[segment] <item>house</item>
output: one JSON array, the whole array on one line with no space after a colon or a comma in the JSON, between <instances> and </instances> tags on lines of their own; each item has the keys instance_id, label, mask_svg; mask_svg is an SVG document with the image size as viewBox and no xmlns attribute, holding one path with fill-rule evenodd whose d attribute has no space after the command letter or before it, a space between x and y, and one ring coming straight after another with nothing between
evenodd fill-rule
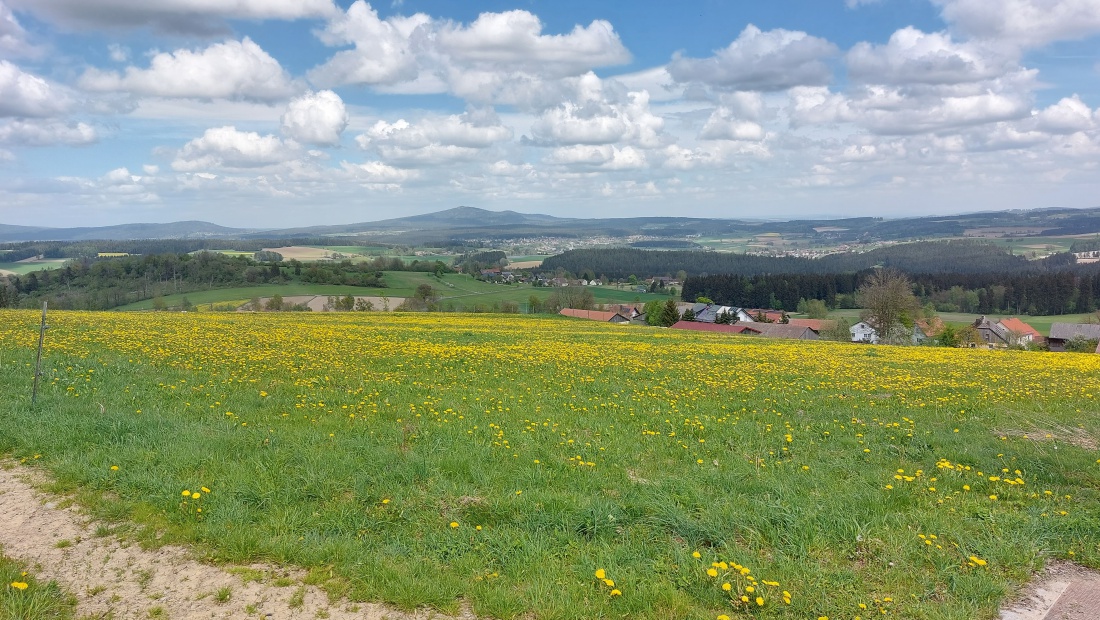
<instances>
[{"instance_id":1,"label":"house","mask_svg":"<svg viewBox=\"0 0 1100 620\"><path fill-rule=\"evenodd\" d=\"M616 312L573 309L566 308L561 310L559 314L570 317L621 324L631 323L631 318Z\"/></svg>"},{"instance_id":2,"label":"house","mask_svg":"<svg viewBox=\"0 0 1100 620\"><path fill-rule=\"evenodd\" d=\"M1000 325L1004 328L1009 338L1010 344L1015 345L1024 345L1035 342L1041 342L1042 338L1041 334L1031 326L1017 318L1013 318L1003 319L999 321Z\"/></svg>"},{"instance_id":3,"label":"house","mask_svg":"<svg viewBox=\"0 0 1100 620\"><path fill-rule=\"evenodd\" d=\"M870 325L864 321L852 325L849 329L851 336L852 342L868 343L877 345L879 338L877 331Z\"/></svg>"},{"instance_id":4,"label":"house","mask_svg":"<svg viewBox=\"0 0 1100 620\"><path fill-rule=\"evenodd\" d=\"M934 317L926 320L922 319L914 321L912 340L913 345L923 344L939 336L943 331L945 326L939 317Z\"/></svg>"},{"instance_id":5,"label":"house","mask_svg":"<svg viewBox=\"0 0 1100 620\"><path fill-rule=\"evenodd\" d=\"M1100 340L1100 325L1094 324L1053 323L1051 327L1048 339L1048 343L1050 351L1065 352L1067 342L1077 339L1088 340Z\"/></svg>"},{"instance_id":6,"label":"house","mask_svg":"<svg viewBox=\"0 0 1100 620\"><path fill-rule=\"evenodd\" d=\"M779 323L786 317L786 313L780 310L764 309L749 309L745 311L756 321L765 322Z\"/></svg>"},{"instance_id":7,"label":"house","mask_svg":"<svg viewBox=\"0 0 1100 620\"><path fill-rule=\"evenodd\" d=\"M1007 347L1010 343L1010 336L1008 332L999 322L995 323L985 316L981 316L980 318L974 321L973 326L977 332L981 340L989 347Z\"/></svg>"},{"instance_id":8,"label":"house","mask_svg":"<svg viewBox=\"0 0 1100 620\"><path fill-rule=\"evenodd\" d=\"M607 307L607 311L615 312L631 319L633 319L641 314L641 309L635 306L624 304L614 304Z\"/></svg>"},{"instance_id":9,"label":"house","mask_svg":"<svg viewBox=\"0 0 1100 620\"><path fill-rule=\"evenodd\" d=\"M742 308L712 304L696 303L692 308L695 315L695 320L699 322L711 323L715 323L719 314L725 313L736 318L738 323L747 322L753 322L753 318Z\"/></svg>"},{"instance_id":10,"label":"house","mask_svg":"<svg viewBox=\"0 0 1100 620\"><path fill-rule=\"evenodd\" d=\"M680 321L671 326L672 329L679 329L695 331L718 333L740 334L747 328L743 325L737 324L733 325L695 322L691 321Z\"/></svg>"},{"instance_id":11,"label":"house","mask_svg":"<svg viewBox=\"0 0 1100 620\"><path fill-rule=\"evenodd\" d=\"M802 326L793 326L785 324L750 323L740 324L720 324L680 321L673 325L672 329L679 329L717 333L738 334L770 338L808 340L820 340L818 334L808 327Z\"/></svg>"},{"instance_id":12,"label":"house","mask_svg":"<svg viewBox=\"0 0 1100 620\"><path fill-rule=\"evenodd\" d=\"M766 323L754 322L754 323L742 326L744 331L742 333L751 335L754 333L766 338L771 338L805 340L820 340L819 334L809 327L777 323Z\"/></svg>"},{"instance_id":13,"label":"house","mask_svg":"<svg viewBox=\"0 0 1100 620\"><path fill-rule=\"evenodd\" d=\"M787 324L795 326L806 327L812 330L819 335L824 331L828 331L836 328L837 322L833 320L817 319L812 319L790 318Z\"/></svg>"}]
</instances>

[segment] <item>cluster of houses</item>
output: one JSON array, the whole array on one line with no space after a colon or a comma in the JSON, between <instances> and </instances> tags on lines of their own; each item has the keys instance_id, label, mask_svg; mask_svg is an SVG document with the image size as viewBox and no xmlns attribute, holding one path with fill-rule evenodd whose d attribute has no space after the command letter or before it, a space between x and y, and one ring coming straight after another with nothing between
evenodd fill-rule
<instances>
[{"instance_id":1,"label":"cluster of houses","mask_svg":"<svg viewBox=\"0 0 1100 620\"><path fill-rule=\"evenodd\" d=\"M790 318L781 311L695 303L680 303L677 308L683 316L689 309L694 315L694 320L682 320L672 325L673 329L800 340L820 340L822 333L837 329L835 320ZM970 346L982 345L989 348L1007 348L1046 343L1050 351L1067 351L1066 344L1075 340L1100 340L1100 324L1053 323L1048 338L1044 338L1036 329L1017 318L1006 318L995 321L983 315L972 324L974 339ZM563 316L621 324L646 324L646 317L639 307L622 304L611 306L604 310L586 310L564 309L559 312ZM943 333L944 324L938 319L916 321L911 331L907 330L903 337L916 345L923 344ZM871 325L861 321L849 327L852 342L874 344L880 343L880 336ZM1100 343L1095 351L1100 354Z\"/></svg>"}]
</instances>

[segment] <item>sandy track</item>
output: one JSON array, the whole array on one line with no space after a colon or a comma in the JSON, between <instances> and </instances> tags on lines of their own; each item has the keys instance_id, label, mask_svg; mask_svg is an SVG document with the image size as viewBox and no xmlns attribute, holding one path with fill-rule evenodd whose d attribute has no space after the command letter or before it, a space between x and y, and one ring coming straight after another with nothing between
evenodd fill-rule
<instances>
[{"instance_id":1,"label":"sandy track","mask_svg":"<svg viewBox=\"0 0 1100 620\"><path fill-rule=\"evenodd\" d=\"M257 565L249 567L265 574L265 580L247 582L229 570L196 562L184 548L169 547L149 551L110 536L96 536L96 524L88 522L74 507L63 507L67 502L38 493L28 481L42 478L38 471L6 465L0 472L0 546L5 556L28 562L37 578L55 580L78 599L78 616L121 620L157 617L175 619L267 618L272 620L330 618L334 620L418 620L446 618L433 612L405 613L374 604L354 604L346 601L330 602L326 594L316 587L301 585L302 572ZM218 603L216 592L228 587L232 595L228 601ZM281 588L273 584L275 578L287 576L294 582ZM462 618L473 620L473 616L465 613Z\"/></svg>"}]
</instances>

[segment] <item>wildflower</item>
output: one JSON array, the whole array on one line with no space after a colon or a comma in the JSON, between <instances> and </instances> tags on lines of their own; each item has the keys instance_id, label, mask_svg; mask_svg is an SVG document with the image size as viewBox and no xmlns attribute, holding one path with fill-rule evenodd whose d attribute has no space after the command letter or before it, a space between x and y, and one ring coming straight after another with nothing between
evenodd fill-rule
<instances>
[{"instance_id":1,"label":"wildflower","mask_svg":"<svg viewBox=\"0 0 1100 620\"><path fill-rule=\"evenodd\" d=\"M708 576L713 577L717 577L718 575L718 571L714 568L708 568L706 572Z\"/></svg>"},{"instance_id":2,"label":"wildflower","mask_svg":"<svg viewBox=\"0 0 1100 620\"><path fill-rule=\"evenodd\" d=\"M615 586L615 582L611 579L604 579L602 580L605 585L609 587L613 587Z\"/></svg>"},{"instance_id":3,"label":"wildflower","mask_svg":"<svg viewBox=\"0 0 1100 620\"><path fill-rule=\"evenodd\" d=\"M391 500L389 498L385 498L380 502L384 505L388 504Z\"/></svg>"},{"instance_id":4,"label":"wildflower","mask_svg":"<svg viewBox=\"0 0 1100 620\"><path fill-rule=\"evenodd\" d=\"M978 566L987 566L987 561L977 557L973 555L969 557L971 562Z\"/></svg>"},{"instance_id":5,"label":"wildflower","mask_svg":"<svg viewBox=\"0 0 1100 620\"><path fill-rule=\"evenodd\" d=\"M595 572L595 577L598 579L602 580L606 578L606 574L605 570L601 568L602 569L597 569Z\"/></svg>"},{"instance_id":6,"label":"wildflower","mask_svg":"<svg viewBox=\"0 0 1100 620\"><path fill-rule=\"evenodd\" d=\"M458 528L459 526L460 525L456 522L453 521L449 524L452 529Z\"/></svg>"},{"instance_id":7,"label":"wildflower","mask_svg":"<svg viewBox=\"0 0 1100 620\"><path fill-rule=\"evenodd\" d=\"M112 465L110 468L111 471L118 471L119 469L120 468L116 465Z\"/></svg>"},{"instance_id":8,"label":"wildflower","mask_svg":"<svg viewBox=\"0 0 1100 620\"><path fill-rule=\"evenodd\" d=\"M721 587L724 591L728 592L732 590L732 586L730 583L726 582L727 583L723 583Z\"/></svg>"},{"instance_id":9,"label":"wildflower","mask_svg":"<svg viewBox=\"0 0 1100 620\"><path fill-rule=\"evenodd\" d=\"M756 597L755 601L758 606L763 606L765 602L763 598L764 597L757 596L759 597Z\"/></svg>"},{"instance_id":10,"label":"wildflower","mask_svg":"<svg viewBox=\"0 0 1100 620\"><path fill-rule=\"evenodd\" d=\"M730 616L723 614L717 616L716 620L730 620Z\"/></svg>"},{"instance_id":11,"label":"wildflower","mask_svg":"<svg viewBox=\"0 0 1100 620\"><path fill-rule=\"evenodd\" d=\"M998 499L998 496L994 494L992 495L990 495L989 498L990 500L995 501Z\"/></svg>"},{"instance_id":12,"label":"wildflower","mask_svg":"<svg viewBox=\"0 0 1100 620\"><path fill-rule=\"evenodd\" d=\"M618 589L614 589L610 591L609 596L621 596L622 592Z\"/></svg>"},{"instance_id":13,"label":"wildflower","mask_svg":"<svg viewBox=\"0 0 1100 620\"><path fill-rule=\"evenodd\" d=\"M700 558L701 558L701 553L698 551L694 551L692 554L693 557L697 559Z\"/></svg>"},{"instance_id":14,"label":"wildflower","mask_svg":"<svg viewBox=\"0 0 1100 620\"><path fill-rule=\"evenodd\" d=\"M198 492L194 492L191 496L192 499L199 499L201 496L202 495Z\"/></svg>"},{"instance_id":15,"label":"wildflower","mask_svg":"<svg viewBox=\"0 0 1100 620\"><path fill-rule=\"evenodd\" d=\"M28 588L28 584L25 582L13 582L9 585L13 588L20 590L24 590Z\"/></svg>"},{"instance_id":16,"label":"wildflower","mask_svg":"<svg viewBox=\"0 0 1100 620\"><path fill-rule=\"evenodd\" d=\"M211 493L210 489L204 486L202 488L201 486L201 491L208 494Z\"/></svg>"},{"instance_id":17,"label":"wildflower","mask_svg":"<svg viewBox=\"0 0 1100 620\"><path fill-rule=\"evenodd\" d=\"M181 494L184 497L189 497L191 494L190 490L183 490Z\"/></svg>"}]
</instances>

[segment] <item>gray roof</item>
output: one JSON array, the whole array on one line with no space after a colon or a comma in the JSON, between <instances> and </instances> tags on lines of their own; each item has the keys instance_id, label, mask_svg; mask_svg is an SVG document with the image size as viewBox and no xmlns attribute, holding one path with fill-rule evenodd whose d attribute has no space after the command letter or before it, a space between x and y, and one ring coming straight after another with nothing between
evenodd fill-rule
<instances>
[{"instance_id":1,"label":"gray roof","mask_svg":"<svg viewBox=\"0 0 1100 620\"><path fill-rule=\"evenodd\" d=\"M1062 340L1071 340L1076 337L1088 339L1100 339L1100 324L1053 323L1050 330L1050 338Z\"/></svg>"}]
</instances>

